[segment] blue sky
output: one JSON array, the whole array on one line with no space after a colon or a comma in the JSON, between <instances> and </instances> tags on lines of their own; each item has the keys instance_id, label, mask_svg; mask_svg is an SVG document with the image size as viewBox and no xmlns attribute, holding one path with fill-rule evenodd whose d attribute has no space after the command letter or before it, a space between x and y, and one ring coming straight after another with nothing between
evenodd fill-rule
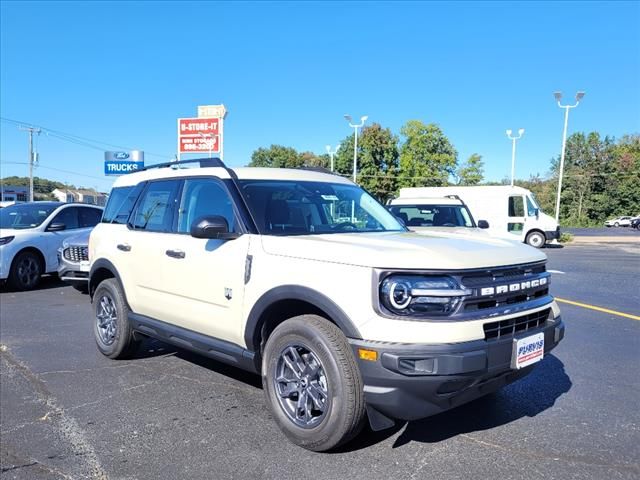
<instances>
[{"instance_id":1,"label":"blue sky","mask_svg":"<svg viewBox=\"0 0 640 480\"><path fill-rule=\"evenodd\" d=\"M578 89L587 91L584 101L570 114L569 131L597 131L617 137L640 131L640 2L513 2L389 3L151 2L1 2L0 115L102 142L146 150L148 164L170 159L176 151L176 117L195 115L197 105L224 103L230 111L225 124L225 161L232 166L246 165L254 149L274 143L321 153L350 133L342 114L364 115L397 133L407 119L438 123L457 148L462 161L475 151L484 156L487 179L499 180L509 174L511 146L504 129L526 128L525 136L518 143L517 176L548 172L549 159L560 151L563 116L551 93L559 89L571 100ZM42 134L37 141L41 165L36 175L108 190L112 180L103 176L103 144L91 149ZM27 161L27 136L11 123L1 122L0 175L27 175L27 166L12 163Z\"/></svg>"}]
</instances>

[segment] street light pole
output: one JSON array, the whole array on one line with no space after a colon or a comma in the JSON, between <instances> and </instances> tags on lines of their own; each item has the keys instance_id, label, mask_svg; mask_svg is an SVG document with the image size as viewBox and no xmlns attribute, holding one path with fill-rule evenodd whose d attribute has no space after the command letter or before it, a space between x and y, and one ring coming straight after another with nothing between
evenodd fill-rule
<instances>
[{"instance_id":1,"label":"street light pole","mask_svg":"<svg viewBox=\"0 0 640 480\"><path fill-rule=\"evenodd\" d=\"M357 175L357 155L358 133L358 129L364 126L365 121L368 119L368 116L362 116L360 124L353 124L351 115L344 115L344 117L348 122L350 127L354 129L354 149L353 172L353 182L356 183Z\"/></svg>"},{"instance_id":2,"label":"street light pole","mask_svg":"<svg viewBox=\"0 0 640 480\"><path fill-rule=\"evenodd\" d=\"M556 222L559 222L559 212L563 175L565 156L568 121L569 110L578 106L578 105L586 93L582 91L578 91L575 98L576 103L572 105L562 105L560 102L562 98L562 93L558 91L553 93L559 107L565 109L564 124L562 144L561 157L560 164L558 185L555 212L555 218Z\"/></svg>"},{"instance_id":3,"label":"street light pole","mask_svg":"<svg viewBox=\"0 0 640 480\"><path fill-rule=\"evenodd\" d=\"M330 169L332 173L334 170L334 156L340 148L340 144L338 144L335 149L335 150L332 151L330 145L326 145L326 150L330 157Z\"/></svg>"},{"instance_id":4,"label":"street light pole","mask_svg":"<svg viewBox=\"0 0 640 480\"><path fill-rule=\"evenodd\" d=\"M511 176L511 186L514 187L515 164L516 145L516 141L521 138L525 130L521 128L518 131L518 136L513 138L512 134L512 130L506 130L506 134L509 139L512 140L512 153Z\"/></svg>"}]
</instances>

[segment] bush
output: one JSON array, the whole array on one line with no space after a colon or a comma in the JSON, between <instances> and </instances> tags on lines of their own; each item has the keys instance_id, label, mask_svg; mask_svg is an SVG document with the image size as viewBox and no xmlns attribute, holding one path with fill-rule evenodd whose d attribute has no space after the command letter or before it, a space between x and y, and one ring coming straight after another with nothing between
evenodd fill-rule
<instances>
[{"instance_id":1,"label":"bush","mask_svg":"<svg viewBox=\"0 0 640 480\"><path fill-rule=\"evenodd\" d=\"M573 241L574 236L570 233L566 232L562 232L560 236L559 241L561 243L569 243Z\"/></svg>"}]
</instances>

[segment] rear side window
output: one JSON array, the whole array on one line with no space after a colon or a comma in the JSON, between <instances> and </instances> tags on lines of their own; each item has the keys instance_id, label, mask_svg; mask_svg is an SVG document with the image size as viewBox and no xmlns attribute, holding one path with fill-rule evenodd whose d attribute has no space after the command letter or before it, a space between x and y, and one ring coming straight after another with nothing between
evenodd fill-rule
<instances>
[{"instance_id":1,"label":"rear side window","mask_svg":"<svg viewBox=\"0 0 640 480\"><path fill-rule=\"evenodd\" d=\"M126 224L137 199L144 186L144 182L135 186L117 187L112 190L102 217L102 222L107 223Z\"/></svg>"},{"instance_id":2,"label":"rear side window","mask_svg":"<svg viewBox=\"0 0 640 480\"><path fill-rule=\"evenodd\" d=\"M93 227L99 223L102 215L102 211L96 208L80 207L79 210L79 224L80 228Z\"/></svg>"},{"instance_id":3,"label":"rear side window","mask_svg":"<svg viewBox=\"0 0 640 480\"><path fill-rule=\"evenodd\" d=\"M137 205L133 218L132 227L136 230L142 230L160 232L171 232L177 192L180 184L180 180L165 180L150 183L143 193Z\"/></svg>"}]
</instances>

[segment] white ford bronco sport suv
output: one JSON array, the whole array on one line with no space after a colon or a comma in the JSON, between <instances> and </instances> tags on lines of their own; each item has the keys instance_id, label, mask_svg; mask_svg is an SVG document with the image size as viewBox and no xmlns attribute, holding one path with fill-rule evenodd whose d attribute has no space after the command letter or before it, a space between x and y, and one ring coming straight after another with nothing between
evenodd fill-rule
<instances>
[{"instance_id":1,"label":"white ford bronco sport suv","mask_svg":"<svg viewBox=\"0 0 640 480\"><path fill-rule=\"evenodd\" d=\"M101 223L92 232L89 245L91 263L89 286L95 311L94 332L99 351L113 359L131 355L142 336L153 337L261 375L267 403L281 429L292 442L310 450L325 451L346 442L358 433L367 417L373 431L391 427L395 420L416 420L461 405L525 376L564 336L564 327L558 307L550 294L544 254L531 247L497 239L451 238L409 232L392 214L357 185L342 177L309 169L227 168L218 158L157 165L116 179ZM196 162L200 168L182 168Z\"/></svg>"}]
</instances>

